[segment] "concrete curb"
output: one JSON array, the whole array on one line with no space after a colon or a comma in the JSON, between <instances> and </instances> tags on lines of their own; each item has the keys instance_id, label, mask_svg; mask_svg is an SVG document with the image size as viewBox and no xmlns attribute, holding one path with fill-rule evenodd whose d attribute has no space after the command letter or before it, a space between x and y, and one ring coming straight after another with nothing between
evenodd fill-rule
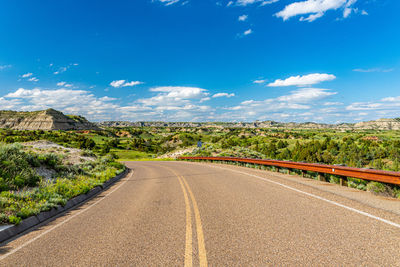
<instances>
[{"instance_id":1,"label":"concrete curb","mask_svg":"<svg viewBox=\"0 0 400 267\"><path fill-rule=\"evenodd\" d=\"M120 174L110 179L101 185L94 188L87 193L75 197L67 201L65 206L60 205L48 211L41 212L37 215L32 216L23 220L19 225L13 225L5 226L0 229L0 243L1 243L35 226L76 206L98 194L106 189L126 175L130 171L127 167L126 170Z\"/></svg>"}]
</instances>

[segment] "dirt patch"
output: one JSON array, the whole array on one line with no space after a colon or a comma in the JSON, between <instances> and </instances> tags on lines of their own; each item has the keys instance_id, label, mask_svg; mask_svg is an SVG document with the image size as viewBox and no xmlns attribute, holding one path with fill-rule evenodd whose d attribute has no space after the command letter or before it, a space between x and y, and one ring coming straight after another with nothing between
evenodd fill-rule
<instances>
[{"instance_id":1,"label":"dirt patch","mask_svg":"<svg viewBox=\"0 0 400 267\"><path fill-rule=\"evenodd\" d=\"M53 153L62 156L63 160L63 164L68 165L75 165L80 164L87 161L94 161L95 157L90 156L86 155L86 152L80 149L74 148L68 148L49 141L43 140L38 141L29 142L21 144L26 148L26 150L41 154Z\"/></svg>"},{"instance_id":2,"label":"dirt patch","mask_svg":"<svg viewBox=\"0 0 400 267\"><path fill-rule=\"evenodd\" d=\"M36 173L40 176L41 176L46 180L53 180L57 174L55 170L47 168L43 166L39 166L41 167L35 168Z\"/></svg>"},{"instance_id":3,"label":"dirt patch","mask_svg":"<svg viewBox=\"0 0 400 267\"><path fill-rule=\"evenodd\" d=\"M175 159L187 153L191 153L197 148L195 147L191 147L189 148L183 149L170 152L158 157L158 158L162 159L167 158L171 158Z\"/></svg>"}]
</instances>

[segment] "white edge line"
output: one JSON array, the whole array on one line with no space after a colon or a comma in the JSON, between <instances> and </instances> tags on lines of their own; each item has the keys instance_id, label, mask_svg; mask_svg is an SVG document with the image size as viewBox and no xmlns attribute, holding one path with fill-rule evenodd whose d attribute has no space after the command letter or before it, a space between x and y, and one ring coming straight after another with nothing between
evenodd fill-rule
<instances>
[{"instance_id":1,"label":"white edge line","mask_svg":"<svg viewBox=\"0 0 400 267\"><path fill-rule=\"evenodd\" d=\"M379 221L395 227L400 229L400 224L387 220L382 218L363 211L347 206L331 200L300 190L284 184L259 176L236 170L215 166L211 167L227 170L234 172L240 173L245 175L254 177L280 186L293 191L312 197L331 204L340 207L354 212L362 215Z\"/></svg>"},{"instance_id":2,"label":"white edge line","mask_svg":"<svg viewBox=\"0 0 400 267\"><path fill-rule=\"evenodd\" d=\"M93 207L117 190L128 181L129 178L131 178L133 173L132 171L128 179L126 179L126 180L122 183L103 197L84 209L69 217L63 221L56 225L45 231L21 245L12 250L5 254L0 257L0 261L1 261L11 255L28 245L38 239L64 224L86 211Z\"/></svg>"}]
</instances>

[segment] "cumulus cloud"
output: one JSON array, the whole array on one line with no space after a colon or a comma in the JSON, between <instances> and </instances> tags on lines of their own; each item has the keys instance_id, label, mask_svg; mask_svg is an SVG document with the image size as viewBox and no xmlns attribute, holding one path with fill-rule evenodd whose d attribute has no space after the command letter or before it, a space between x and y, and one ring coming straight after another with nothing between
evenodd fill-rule
<instances>
[{"instance_id":1,"label":"cumulus cloud","mask_svg":"<svg viewBox=\"0 0 400 267\"><path fill-rule=\"evenodd\" d=\"M238 19L240 21L246 21L248 19L248 15L244 15L246 14L239 16Z\"/></svg>"},{"instance_id":2,"label":"cumulus cloud","mask_svg":"<svg viewBox=\"0 0 400 267\"><path fill-rule=\"evenodd\" d=\"M3 97L3 100L6 100L13 104L13 109L22 110L41 110L49 108L54 108L70 114L81 114L93 119L99 119L106 118L116 110L119 106L110 102L115 99L107 98L98 98L88 91L83 90L61 89L46 90L41 88L29 89L20 88L14 92L10 93Z\"/></svg>"},{"instance_id":3,"label":"cumulus cloud","mask_svg":"<svg viewBox=\"0 0 400 267\"><path fill-rule=\"evenodd\" d=\"M167 106L182 106L190 104L190 100L196 99L199 100L208 96L209 94L206 89L195 87L168 86L164 87L155 87L150 89L151 92L159 92L156 96L148 98L143 98L138 100L138 102L147 106L160 106L158 105Z\"/></svg>"},{"instance_id":4,"label":"cumulus cloud","mask_svg":"<svg viewBox=\"0 0 400 267\"><path fill-rule=\"evenodd\" d=\"M16 99L7 99L3 97L0 97L0 106L2 110L12 110L17 109L17 107L22 103L18 100Z\"/></svg>"},{"instance_id":5,"label":"cumulus cloud","mask_svg":"<svg viewBox=\"0 0 400 267\"><path fill-rule=\"evenodd\" d=\"M327 89L315 88L302 88L298 90L296 90L291 92L291 94L282 96L277 98L278 101L293 103L309 103L313 101L319 100L337 94L336 92L332 92Z\"/></svg>"},{"instance_id":6,"label":"cumulus cloud","mask_svg":"<svg viewBox=\"0 0 400 267\"><path fill-rule=\"evenodd\" d=\"M306 21L311 22L323 16L326 12L330 10L334 10L343 9L343 17L348 17L354 9L352 7L356 2L356 0L307 0L303 1L295 2L285 6L285 8L279 12L275 14L275 16L281 18L285 21L293 17L301 15L307 15L306 17L302 16L300 17L300 21Z\"/></svg>"},{"instance_id":7,"label":"cumulus cloud","mask_svg":"<svg viewBox=\"0 0 400 267\"><path fill-rule=\"evenodd\" d=\"M142 106L147 108L151 107L157 114L158 119L168 118L173 120L186 118L186 119L191 121L196 116L204 115L212 109L210 106L202 105L201 103L210 99L208 90L196 87L172 86L166 86L162 87L158 87L150 88L150 92L156 93L156 95L151 97L138 99L135 103L139 106Z\"/></svg>"},{"instance_id":8,"label":"cumulus cloud","mask_svg":"<svg viewBox=\"0 0 400 267\"><path fill-rule=\"evenodd\" d=\"M22 88L0 97L0 105L3 109L24 110L40 110L50 108L54 108L69 114L80 114L91 120L123 120L198 121L216 120L233 121L243 121L266 120L272 119L280 121L309 121L332 122L345 122L386 117L400 117L400 96L386 97L376 101L352 103L343 108L343 103L335 101L334 97L338 93L328 89L316 88L298 88L280 96L263 100L246 100L235 106L221 107L214 107L202 104L205 101L218 97L228 97L234 95L227 93L218 93L211 96L207 89L196 87L165 86L167 87L154 87L149 90L153 95L145 98L141 98L122 106L119 99L107 96L96 96L89 91L64 88L52 89L44 89L40 88L28 89Z\"/></svg>"},{"instance_id":9,"label":"cumulus cloud","mask_svg":"<svg viewBox=\"0 0 400 267\"><path fill-rule=\"evenodd\" d=\"M263 6L274 3L280 1L278 0L237 0L236 5L241 6L246 6L254 4L260 4L260 6ZM233 3L234 2L230 3L233 4Z\"/></svg>"},{"instance_id":10,"label":"cumulus cloud","mask_svg":"<svg viewBox=\"0 0 400 267\"><path fill-rule=\"evenodd\" d=\"M351 104L346 107L346 110L353 111L389 111L393 114L398 114L396 115L397 117L400 113L400 96L396 96L392 97L389 97L383 98L377 101L371 102L356 102Z\"/></svg>"},{"instance_id":11,"label":"cumulus cloud","mask_svg":"<svg viewBox=\"0 0 400 267\"><path fill-rule=\"evenodd\" d=\"M291 86L307 86L317 84L326 81L330 81L336 79L336 76L331 74L327 74L313 73L315 74L311 74L300 76L301 75L295 76L293 76L283 80L279 79L278 79L273 82L268 84L269 87Z\"/></svg>"},{"instance_id":12,"label":"cumulus cloud","mask_svg":"<svg viewBox=\"0 0 400 267\"><path fill-rule=\"evenodd\" d=\"M233 93L217 93L215 94L211 97L216 98L225 97L230 98L235 96L235 94Z\"/></svg>"},{"instance_id":13,"label":"cumulus cloud","mask_svg":"<svg viewBox=\"0 0 400 267\"><path fill-rule=\"evenodd\" d=\"M259 101L251 100L243 101L240 106L232 108L237 110L249 107L255 108L259 107L263 110L271 110L294 109L308 109L310 108L309 104L313 103L318 100L324 99L330 96L337 94L336 92L333 92L327 89L313 88L302 88L297 90L291 91L290 94L279 96L281 97L267 99L263 101Z\"/></svg>"},{"instance_id":14,"label":"cumulus cloud","mask_svg":"<svg viewBox=\"0 0 400 267\"><path fill-rule=\"evenodd\" d=\"M137 81L133 81L129 82L125 80L115 80L110 83L111 86L115 88L126 87L132 87L138 85L143 84L143 82Z\"/></svg>"},{"instance_id":15,"label":"cumulus cloud","mask_svg":"<svg viewBox=\"0 0 400 267\"><path fill-rule=\"evenodd\" d=\"M324 119L324 116L328 113L330 117L334 117L337 115L333 112L337 110L333 107L329 110L322 110L320 107L323 100L338 94L328 89L314 88L300 88L289 93L275 98L270 98L263 100L247 100L236 106L225 108L229 111L221 115L230 120L244 120L248 121L255 120L269 120L271 119L285 121L293 119L298 121Z\"/></svg>"}]
</instances>

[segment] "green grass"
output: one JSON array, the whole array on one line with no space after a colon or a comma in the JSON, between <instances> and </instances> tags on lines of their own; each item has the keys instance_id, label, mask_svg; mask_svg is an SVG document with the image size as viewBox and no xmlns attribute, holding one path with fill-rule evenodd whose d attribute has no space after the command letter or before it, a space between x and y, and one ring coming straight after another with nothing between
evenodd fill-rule
<instances>
[{"instance_id":1,"label":"green grass","mask_svg":"<svg viewBox=\"0 0 400 267\"><path fill-rule=\"evenodd\" d=\"M116 154L118 157L119 158L118 161L129 161L143 159L148 159L153 158L153 156L155 155L144 152L129 150L112 149L111 152Z\"/></svg>"},{"instance_id":2,"label":"green grass","mask_svg":"<svg viewBox=\"0 0 400 267\"><path fill-rule=\"evenodd\" d=\"M121 162L128 161L175 161L175 159L171 158L140 158L136 159L118 159L117 161Z\"/></svg>"},{"instance_id":3,"label":"green grass","mask_svg":"<svg viewBox=\"0 0 400 267\"><path fill-rule=\"evenodd\" d=\"M47 211L59 205L65 205L67 201L73 197L89 192L91 189L102 184L109 179L122 172L126 167L122 164L114 161L114 158L110 155L98 158L94 161L89 161L71 166L63 164L61 156L56 154L46 154L34 152L26 152L21 145L17 144L6 145L0 143L0 224L18 224L21 220L33 215L36 215L42 211ZM47 180L37 174L35 168L40 166L45 167L54 171L56 176L53 179Z\"/></svg>"}]
</instances>

